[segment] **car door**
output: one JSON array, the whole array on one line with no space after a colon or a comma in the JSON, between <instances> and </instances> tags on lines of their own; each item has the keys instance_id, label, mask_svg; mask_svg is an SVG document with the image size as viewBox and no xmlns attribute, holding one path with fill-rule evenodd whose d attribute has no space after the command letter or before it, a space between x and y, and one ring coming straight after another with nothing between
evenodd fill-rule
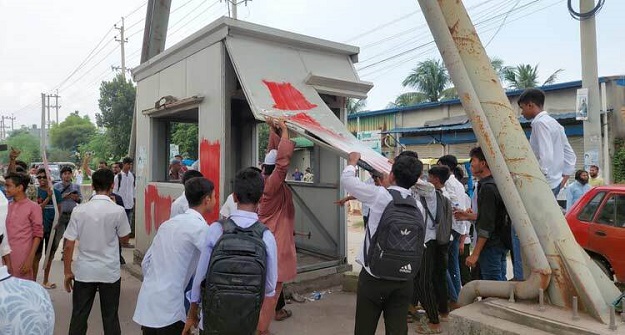
<instances>
[{"instance_id":1,"label":"car door","mask_svg":"<svg viewBox=\"0 0 625 335\"><path fill-rule=\"evenodd\" d=\"M592 223L589 229L589 249L594 251L604 256L610 262L619 282L625 282L625 192L611 192L605 198L595 215Z\"/></svg>"}]
</instances>

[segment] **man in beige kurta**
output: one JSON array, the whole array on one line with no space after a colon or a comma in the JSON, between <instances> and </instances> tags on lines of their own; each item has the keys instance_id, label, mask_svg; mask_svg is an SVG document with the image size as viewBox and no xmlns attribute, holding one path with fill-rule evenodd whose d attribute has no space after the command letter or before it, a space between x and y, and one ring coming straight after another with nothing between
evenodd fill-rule
<instances>
[{"instance_id":1,"label":"man in beige kurta","mask_svg":"<svg viewBox=\"0 0 625 335\"><path fill-rule=\"evenodd\" d=\"M263 304L257 329L260 335L268 334L269 326L274 317L277 300L281 292L283 283L294 279L297 273L295 244L294 237L294 229L295 213L291 191L285 181L295 145L289 138L289 133L284 121L268 118L267 121L270 127L270 133L267 156L263 165L263 172L265 176L265 183L263 195L260 201L258 210L259 220L265 224L275 236L277 246L278 264L278 276L275 297L266 297Z\"/></svg>"}]
</instances>

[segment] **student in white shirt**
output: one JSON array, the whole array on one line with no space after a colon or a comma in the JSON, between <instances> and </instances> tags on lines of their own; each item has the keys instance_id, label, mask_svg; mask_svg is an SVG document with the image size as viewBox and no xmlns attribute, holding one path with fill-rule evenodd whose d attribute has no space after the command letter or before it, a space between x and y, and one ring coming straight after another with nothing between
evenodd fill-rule
<instances>
[{"instance_id":1,"label":"student in white shirt","mask_svg":"<svg viewBox=\"0 0 625 335\"><path fill-rule=\"evenodd\" d=\"M184 303L184 297L185 289L196 269L201 250L207 243L209 227L202 214L210 212L216 202L214 186L212 182L202 177L193 177L186 181L184 194L188 200L189 209L185 213L177 215L164 223L160 226L155 237L142 262L142 268L144 279L138 296L136 309L133 318L135 322L141 325L144 335L154 335L181 334L185 324L186 314ZM200 173L192 170L190 172Z\"/></svg>"},{"instance_id":2,"label":"student in white shirt","mask_svg":"<svg viewBox=\"0 0 625 335\"><path fill-rule=\"evenodd\" d=\"M257 213L257 207L263 193L264 183L260 169L250 167L239 171L235 177L233 198L238 207L229 217L238 227L249 228L259 220ZM183 334L190 334L191 328L197 326L200 320L199 309L202 283L205 279L209 269L209 264L214 246L223 234L223 230L221 222L215 222L209 226L208 238L202 250L199 262L196 270L190 297L191 304ZM265 290L265 297L274 297L278 276L278 265L276 241L272 232L268 229L263 232L262 238L267 252ZM232 314L233 319L241 316Z\"/></svg>"},{"instance_id":3,"label":"student in white shirt","mask_svg":"<svg viewBox=\"0 0 625 335\"><path fill-rule=\"evenodd\" d=\"M548 115L546 111L543 111L545 96L541 90L531 88L524 91L519 98L518 103L522 114L526 119L531 120L532 131L530 137L530 145L539 163L540 168L545 176L550 187L556 197L560 190L566 183L570 175L575 173L576 156L565 134L564 127L557 122L554 118Z\"/></svg>"},{"instance_id":4,"label":"student in white shirt","mask_svg":"<svg viewBox=\"0 0 625 335\"><path fill-rule=\"evenodd\" d=\"M180 214L186 213L189 208L189 203L186 196L184 190L183 193L172 203L171 208L170 215L170 219ZM199 177L203 177L202 173L196 170L190 170L182 176L182 184L185 185L187 181L193 178Z\"/></svg>"},{"instance_id":5,"label":"student in white shirt","mask_svg":"<svg viewBox=\"0 0 625 335\"><path fill-rule=\"evenodd\" d=\"M237 205L234 200L232 192L227 198L226 200L221 207L220 214L222 218L228 218L233 212L237 210Z\"/></svg>"},{"instance_id":6,"label":"student in white shirt","mask_svg":"<svg viewBox=\"0 0 625 335\"><path fill-rule=\"evenodd\" d=\"M363 266L359 276L356 307L355 328L354 335L373 335L376 330L380 315L384 313L385 327L387 334L407 334L407 328L406 317L413 293L413 281L395 281L385 280L374 276L369 267L365 265L365 252L363 247L357 256L356 261ZM393 165L392 171L382 184L391 184L388 188L372 185L368 185L355 176L360 155L356 152L350 153L347 165L341 175L341 184L348 193L369 206L369 213L368 228L371 236L375 235L384 211L393 198L388 189L396 190L405 198L412 195L409 188L416 183L422 172L423 166L417 157L417 153L405 151L397 157ZM416 201L417 208L423 213L422 206Z\"/></svg>"},{"instance_id":7,"label":"student in white shirt","mask_svg":"<svg viewBox=\"0 0 625 335\"><path fill-rule=\"evenodd\" d=\"M119 243L127 242L131 231L124 208L114 203L109 197L114 181L113 171L106 169L101 169L92 174L92 184L97 194L88 202L77 206L72 212L68 226L64 234L65 244L64 270L65 274L64 284L67 292L73 292L72 300L73 304L72 314L69 331L70 334L87 334L87 322L96 292L99 291L101 310L104 330L104 334L121 334L118 312L120 292L120 272ZM72 268L73 254L76 241L79 241L77 258Z\"/></svg>"}]
</instances>

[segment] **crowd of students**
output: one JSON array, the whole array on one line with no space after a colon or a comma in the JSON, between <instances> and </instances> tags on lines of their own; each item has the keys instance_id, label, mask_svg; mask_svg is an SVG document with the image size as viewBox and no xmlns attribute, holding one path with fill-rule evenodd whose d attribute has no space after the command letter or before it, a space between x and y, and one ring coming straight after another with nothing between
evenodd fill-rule
<instances>
[{"instance_id":1,"label":"crowd of students","mask_svg":"<svg viewBox=\"0 0 625 335\"><path fill-rule=\"evenodd\" d=\"M390 174L372 173L371 181L363 182L356 176L361 154L352 152L340 177L341 186L351 195L337 202L341 204L350 198L363 202L366 234L356 261L362 266L358 284L354 334L375 334L379 317L383 314L387 334L407 334L408 322L418 321L417 332L423 334L441 333L440 323L448 320L450 310L456 309L461 286L472 279L507 281L506 260L509 250L513 258L514 280L523 280L520 246L482 148L476 147L469 152L471 171L478 181L474 190L465 190L456 156L444 155L424 174L417 152L405 151L393 159ZM133 320L142 326L143 334L189 334L198 326L204 334L269 334L270 323L292 315L280 303L283 284L294 279L297 273L294 234L295 212L291 191L285 181L294 147L284 120L266 118L270 128L268 151L261 169L250 167L236 172L233 192L221 209L222 219L216 222L205 222L204 215L216 207L215 185L198 171L173 171L184 185L184 193L172 203L171 218L160 226L142 262L143 279ZM126 244L131 233L132 206L124 197L133 195L122 188L134 188L131 159L125 159L117 175L104 164L90 174L95 195L83 205L80 189L71 183L71 170L61 170L63 182L49 189L45 168L37 171L39 182L38 203L28 200L26 194L31 178L17 170L6 175L6 195L11 198L6 219L6 231L0 231L0 251L5 266L1 270L20 278L35 280L42 241L58 246L60 239L49 240L52 229L64 237L64 287L72 296L72 313L69 334L86 334L87 321L95 296L99 291L104 334L121 334L118 316L120 288L120 245ZM575 161L561 126L554 124L543 110L544 96L539 90L526 90L518 100L524 115L536 125L529 140L554 195L565 182ZM563 161L546 160L544 145L552 146L547 150ZM59 225L54 226L54 202L60 207ZM49 266L44 273L44 286L49 289L55 285L48 282ZM78 252L75 262L72 257L75 247Z\"/></svg>"}]
</instances>

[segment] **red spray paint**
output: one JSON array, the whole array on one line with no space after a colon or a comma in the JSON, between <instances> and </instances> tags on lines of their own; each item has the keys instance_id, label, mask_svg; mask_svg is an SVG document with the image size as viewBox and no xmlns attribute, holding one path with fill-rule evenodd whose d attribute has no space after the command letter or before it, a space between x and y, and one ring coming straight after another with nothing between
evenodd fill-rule
<instances>
[{"instance_id":1,"label":"red spray paint","mask_svg":"<svg viewBox=\"0 0 625 335\"><path fill-rule=\"evenodd\" d=\"M170 196L163 196L159 194L158 189L155 185L148 185L145 190L145 201L144 205L145 223L145 230L147 235L150 235L152 231L152 226L156 232L160 225L164 222L169 219L171 212L171 205L173 201Z\"/></svg>"},{"instance_id":2,"label":"red spray paint","mask_svg":"<svg viewBox=\"0 0 625 335\"><path fill-rule=\"evenodd\" d=\"M220 197L220 180L221 176L220 171L221 166L220 161L221 156L220 149L220 141L210 142L206 139L202 139L200 146L200 171L205 177L213 182L215 187L216 204L210 213L205 214L204 217L209 225L219 219Z\"/></svg>"},{"instance_id":3,"label":"red spray paint","mask_svg":"<svg viewBox=\"0 0 625 335\"><path fill-rule=\"evenodd\" d=\"M310 103L299 90L298 90L290 83L286 82L280 83L263 80L263 82L268 88L275 103L272 108L283 110L309 110L318 106Z\"/></svg>"}]
</instances>

